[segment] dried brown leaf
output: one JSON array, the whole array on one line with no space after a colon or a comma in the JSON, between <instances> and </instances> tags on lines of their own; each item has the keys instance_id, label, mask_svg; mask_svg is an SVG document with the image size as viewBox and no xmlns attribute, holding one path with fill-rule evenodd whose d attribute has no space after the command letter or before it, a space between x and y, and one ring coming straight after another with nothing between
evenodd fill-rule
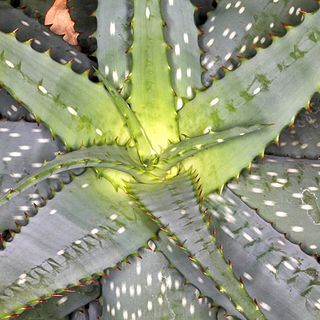
<instances>
[{"instance_id":1,"label":"dried brown leaf","mask_svg":"<svg viewBox=\"0 0 320 320\"><path fill-rule=\"evenodd\" d=\"M72 45L78 45L77 37L80 34L76 32L74 28L74 23L71 18L69 11L67 7L67 0L56 0L48 11L45 18L45 25L51 25L51 31L59 35L63 35L63 39L67 42Z\"/></svg>"}]
</instances>

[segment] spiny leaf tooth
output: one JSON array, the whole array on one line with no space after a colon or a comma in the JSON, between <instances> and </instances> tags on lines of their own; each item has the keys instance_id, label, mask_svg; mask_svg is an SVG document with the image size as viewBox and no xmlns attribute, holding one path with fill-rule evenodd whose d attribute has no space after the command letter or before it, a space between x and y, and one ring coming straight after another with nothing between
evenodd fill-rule
<instances>
[{"instance_id":1,"label":"spiny leaf tooth","mask_svg":"<svg viewBox=\"0 0 320 320\"><path fill-rule=\"evenodd\" d=\"M160 227L160 230L166 233L169 233L169 229L164 227Z\"/></svg>"},{"instance_id":2,"label":"spiny leaf tooth","mask_svg":"<svg viewBox=\"0 0 320 320\"><path fill-rule=\"evenodd\" d=\"M18 317L21 315L17 314L13 313L13 314L8 315L2 318L2 319L6 320L4 319L13 319Z\"/></svg>"},{"instance_id":3,"label":"spiny leaf tooth","mask_svg":"<svg viewBox=\"0 0 320 320\"><path fill-rule=\"evenodd\" d=\"M240 305L236 305L236 309L240 312L243 313L244 310L243 309Z\"/></svg>"},{"instance_id":4,"label":"spiny leaf tooth","mask_svg":"<svg viewBox=\"0 0 320 320\"><path fill-rule=\"evenodd\" d=\"M10 35L14 37L16 37L16 35L19 30L18 26L17 29L16 27L13 31L9 32L9 36Z\"/></svg>"},{"instance_id":5,"label":"spiny leaf tooth","mask_svg":"<svg viewBox=\"0 0 320 320\"><path fill-rule=\"evenodd\" d=\"M44 303L48 302L48 299L41 298L41 299L36 300L37 305L38 304L40 303Z\"/></svg>"},{"instance_id":6,"label":"spiny leaf tooth","mask_svg":"<svg viewBox=\"0 0 320 320\"><path fill-rule=\"evenodd\" d=\"M64 295L59 293L53 293L52 292L51 297L64 297Z\"/></svg>"},{"instance_id":7,"label":"spiny leaf tooth","mask_svg":"<svg viewBox=\"0 0 320 320\"><path fill-rule=\"evenodd\" d=\"M27 222L28 222L30 217L26 211L24 211L24 216ZM50 192L50 191L49 190L49 192Z\"/></svg>"},{"instance_id":8,"label":"spiny leaf tooth","mask_svg":"<svg viewBox=\"0 0 320 320\"><path fill-rule=\"evenodd\" d=\"M188 259L193 262L196 263L197 263L197 260L192 256L188 256Z\"/></svg>"},{"instance_id":9,"label":"spiny leaf tooth","mask_svg":"<svg viewBox=\"0 0 320 320\"><path fill-rule=\"evenodd\" d=\"M105 272L104 271L101 275L102 278L107 278L111 276L107 273Z\"/></svg>"},{"instance_id":10,"label":"spiny leaf tooth","mask_svg":"<svg viewBox=\"0 0 320 320\"><path fill-rule=\"evenodd\" d=\"M252 170L252 162L250 162L247 167L247 169L249 173L250 174Z\"/></svg>"},{"instance_id":11,"label":"spiny leaf tooth","mask_svg":"<svg viewBox=\"0 0 320 320\"><path fill-rule=\"evenodd\" d=\"M210 272L208 270L204 270L203 273L204 275L210 278L211 276Z\"/></svg>"},{"instance_id":12,"label":"spiny leaf tooth","mask_svg":"<svg viewBox=\"0 0 320 320\"><path fill-rule=\"evenodd\" d=\"M306 15L307 14L312 13L312 11L307 11L303 9L299 8L299 11L296 12L298 12L302 14L302 15Z\"/></svg>"},{"instance_id":13,"label":"spiny leaf tooth","mask_svg":"<svg viewBox=\"0 0 320 320\"><path fill-rule=\"evenodd\" d=\"M74 61L73 59L69 60L65 60L61 59L60 58L59 63L63 65L67 68L71 69L72 71L72 66Z\"/></svg>"},{"instance_id":14,"label":"spiny leaf tooth","mask_svg":"<svg viewBox=\"0 0 320 320\"><path fill-rule=\"evenodd\" d=\"M23 306L17 309L18 312L21 312L19 311L24 312L22 311L33 309L33 307L31 306L25 305L27 306Z\"/></svg>"},{"instance_id":15,"label":"spiny leaf tooth","mask_svg":"<svg viewBox=\"0 0 320 320\"><path fill-rule=\"evenodd\" d=\"M216 227L215 224L213 227L213 231L212 235L214 239L216 239L217 231L216 232Z\"/></svg>"},{"instance_id":16,"label":"spiny leaf tooth","mask_svg":"<svg viewBox=\"0 0 320 320\"><path fill-rule=\"evenodd\" d=\"M289 24L282 22L280 22L280 25L287 30L288 27L289 29L290 25Z\"/></svg>"},{"instance_id":17,"label":"spiny leaf tooth","mask_svg":"<svg viewBox=\"0 0 320 320\"><path fill-rule=\"evenodd\" d=\"M244 285L242 277L240 276L239 280L240 284L240 287L243 288L244 288Z\"/></svg>"},{"instance_id":18,"label":"spiny leaf tooth","mask_svg":"<svg viewBox=\"0 0 320 320\"><path fill-rule=\"evenodd\" d=\"M222 293L225 293L226 291L224 287L218 285L218 286L215 287Z\"/></svg>"},{"instance_id":19,"label":"spiny leaf tooth","mask_svg":"<svg viewBox=\"0 0 320 320\"><path fill-rule=\"evenodd\" d=\"M86 70L80 75L84 77L89 77L90 73L90 68ZM97 85L101 84L99 83L101 82L97 83Z\"/></svg>"},{"instance_id":20,"label":"spiny leaf tooth","mask_svg":"<svg viewBox=\"0 0 320 320\"><path fill-rule=\"evenodd\" d=\"M74 293L77 291L69 289L64 289L63 292L70 293ZM73 284L72 283L72 285L73 285Z\"/></svg>"},{"instance_id":21,"label":"spiny leaf tooth","mask_svg":"<svg viewBox=\"0 0 320 320\"><path fill-rule=\"evenodd\" d=\"M147 245L148 245L147 249L153 252L157 249L156 244L153 242L155 241L149 240Z\"/></svg>"},{"instance_id":22,"label":"spiny leaf tooth","mask_svg":"<svg viewBox=\"0 0 320 320\"><path fill-rule=\"evenodd\" d=\"M263 149L263 151L259 153L259 157L263 160L265 156L265 152Z\"/></svg>"},{"instance_id":23,"label":"spiny leaf tooth","mask_svg":"<svg viewBox=\"0 0 320 320\"><path fill-rule=\"evenodd\" d=\"M3 239L1 234L0 237L0 250L4 250L6 247L6 243Z\"/></svg>"},{"instance_id":24,"label":"spiny leaf tooth","mask_svg":"<svg viewBox=\"0 0 320 320\"><path fill-rule=\"evenodd\" d=\"M296 115L294 115L291 119L289 123L289 127L292 129L294 128L294 126Z\"/></svg>"},{"instance_id":25,"label":"spiny leaf tooth","mask_svg":"<svg viewBox=\"0 0 320 320\"><path fill-rule=\"evenodd\" d=\"M208 227L210 227L212 222L212 218L210 214L207 214L207 212L205 213L206 215L206 223Z\"/></svg>"},{"instance_id":26,"label":"spiny leaf tooth","mask_svg":"<svg viewBox=\"0 0 320 320\"><path fill-rule=\"evenodd\" d=\"M198 300L203 299L206 297L199 292L198 297L197 295L197 299L200 299Z\"/></svg>"},{"instance_id":27,"label":"spiny leaf tooth","mask_svg":"<svg viewBox=\"0 0 320 320\"><path fill-rule=\"evenodd\" d=\"M15 221L15 223L16 229L18 233L21 231L22 224L21 220L19 223L19 221Z\"/></svg>"},{"instance_id":28,"label":"spiny leaf tooth","mask_svg":"<svg viewBox=\"0 0 320 320\"><path fill-rule=\"evenodd\" d=\"M306 110L309 114L311 111L311 107L310 100L309 100L306 106Z\"/></svg>"},{"instance_id":29,"label":"spiny leaf tooth","mask_svg":"<svg viewBox=\"0 0 320 320\"><path fill-rule=\"evenodd\" d=\"M33 40L31 37L30 39L28 39L25 41L23 42L25 43L29 46L31 47Z\"/></svg>"}]
</instances>

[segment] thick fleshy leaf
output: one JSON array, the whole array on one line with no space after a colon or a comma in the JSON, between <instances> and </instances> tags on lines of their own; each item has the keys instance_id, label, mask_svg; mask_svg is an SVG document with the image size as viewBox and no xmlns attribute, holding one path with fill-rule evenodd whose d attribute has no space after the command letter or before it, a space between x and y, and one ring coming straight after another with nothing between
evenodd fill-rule
<instances>
[{"instance_id":1,"label":"thick fleshy leaf","mask_svg":"<svg viewBox=\"0 0 320 320\"><path fill-rule=\"evenodd\" d=\"M48 161L55 158L57 152L64 151L63 145L57 140L53 141L49 131L41 125L39 126L35 123L22 121L16 122L4 121L0 121L0 143L1 147L0 152L0 190L1 194L6 192L16 184L22 178L34 172L44 161ZM58 176L53 176L49 179L29 189L20 196L4 206L0 206L0 232L7 230L18 230L16 223L23 225L26 223L27 215L32 216L36 213L37 209L33 204L38 207L45 204L45 199L52 197L53 191L61 188L60 184L70 182L70 177L68 173Z\"/></svg>"},{"instance_id":2,"label":"thick fleshy leaf","mask_svg":"<svg viewBox=\"0 0 320 320\"><path fill-rule=\"evenodd\" d=\"M161 253L157 252L153 252L146 249L140 252L141 257L135 257L130 260L130 264L122 264L121 271L117 270L111 271L107 278L102 280L103 292L103 308L104 306L103 320L112 319L168 319L172 318L179 319L197 319L201 320L210 319L214 319L217 311L215 308L211 309L210 302L205 298L199 297L200 293L194 286L185 284L185 280L175 269L170 267L169 263Z\"/></svg>"},{"instance_id":3,"label":"thick fleshy leaf","mask_svg":"<svg viewBox=\"0 0 320 320\"><path fill-rule=\"evenodd\" d=\"M130 153L127 148L116 145L107 145L103 146L95 146L67 153L62 155L58 154L54 160L45 163L38 169L30 175L26 176L6 192L7 193L0 198L0 205L6 204L10 200L29 188L55 174L75 169L90 167L101 167L119 171L133 176L138 182L140 176L143 180L142 172L142 168L137 159L134 158L134 154Z\"/></svg>"},{"instance_id":4,"label":"thick fleshy leaf","mask_svg":"<svg viewBox=\"0 0 320 320\"><path fill-rule=\"evenodd\" d=\"M205 223L205 218L201 213L196 194L197 187L190 176L183 172L182 174L160 184L156 183L150 184L135 184L131 186L131 191L149 212L150 216L154 218L172 237L190 256L191 261L195 262L203 272L216 283L221 292L227 295L231 301L235 304L237 310L243 314L245 318L250 319L265 318L262 314L234 274L228 265L220 251L215 245L213 238L208 229Z\"/></svg>"},{"instance_id":5,"label":"thick fleshy leaf","mask_svg":"<svg viewBox=\"0 0 320 320\"><path fill-rule=\"evenodd\" d=\"M128 137L124 122L110 98L106 93L102 85L95 84L89 81L85 75L81 76L74 73L68 68L51 60L47 55L36 52L27 44L18 42L13 35L0 32L0 65L1 83L12 94L14 98L18 99L42 121L48 124L53 131L61 137L68 147L77 148L83 143L107 140L112 141L117 137L122 141L126 141Z\"/></svg>"},{"instance_id":6,"label":"thick fleshy leaf","mask_svg":"<svg viewBox=\"0 0 320 320\"><path fill-rule=\"evenodd\" d=\"M49 297L60 289L77 284L81 279L85 281L91 278L92 274L99 273L105 268L111 267L146 244L149 238L153 237L158 227L145 216L141 212L121 189L115 191L114 187L105 179L98 179L91 171L75 179L73 183L68 185L42 208L35 217L31 218L29 224L23 228L0 254L0 264L1 270L6 270L0 274L0 303L1 317L13 313L21 313L23 305L33 305L38 303L40 298L44 299Z\"/></svg>"},{"instance_id":7,"label":"thick fleshy leaf","mask_svg":"<svg viewBox=\"0 0 320 320\"><path fill-rule=\"evenodd\" d=\"M130 30L130 23L133 14L133 10L131 1L123 0L113 0L111 1L99 0L96 13L97 21L97 30L96 34L97 42L97 50L96 54L98 59L99 69L116 88L122 88L125 80L128 77L131 63L131 56L127 53L132 41Z\"/></svg>"},{"instance_id":8,"label":"thick fleshy leaf","mask_svg":"<svg viewBox=\"0 0 320 320\"><path fill-rule=\"evenodd\" d=\"M211 128L214 131L229 129L235 126L247 126L254 123L268 123L273 125L257 133L240 138L229 143L202 153L185 162L186 167L196 168L200 175L205 194L218 188L248 165L256 155L264 151L266 144L277 137L283 127L287 125L296 114L307 102L319 84L319 77L316 65L320 51L318 20L320 16L320 11L314 14L307 15L304 22L299 26L290 31L286 37L276 42L270 47L221 80L216 82L211 88L200 94L193 100L187 103L180 113L180 133L189 136L198 135Z\"/></svg>"},{"instance_id":9,"label":"thick fleshy leaf","mask_svg":"<svg viewBox=\"0 0 320 320\"><path fill-rule=\"evenodd\" d=\"M134 44L130 49L132 56L132 73L130 77L132 89L128 101L145 130L150 140L155 151L159 153L168 146L170 142L176 142L179 140L178 135L178 128L176 120L177 116L175 106L174 92L171 87L170 75L168 66L166 45L164 40L163 29L163 21L161 16L160 3L158 0L134 0L134 9L133 32Z\"/></svg>"},{"instance_id":10,"label":"thick fleshy leaf","mask_svg":"<svg viewBox=\"0 0 320 320\"><path fill-rule=\"evenodd\" d=\"M208 20L202 28L203 34L200 39L200 43L205 53L202 58L202 62L204 66L209 71L205 73L204 81L208 85L212 76L219 76L218 71L223 72L219 68L224 67L232 69L239 63L239 56L252 56L255 52L254 46L259 46L266 47L272 43L271 35L284 35L286 31L283 25L296 25L302 21L304 11L315 11L318 7L318 3L314 0L265 1L260 0L256 1L245 0L240 2L236 0L224 0L219 2L217 9L213 12L209 14Z\"/></svg>"},{"instance_id":11,"label":"thick fleshy leaf","mask_svg":"<svg viewBox=\"0 0 320 320\"><path fill-rule=\"evenodd\" d=\"M165 33L167 42L170 46L169 55L169 61L171 69L171 76L174 90L179 100L177 102L177 108L181 107L183 102L180 98L192 98L194 95L193 89L202 89L201 76L202 70L200 62L200 49L198 45L198 36L199 32L193 21L195 8L189 0L166 0L162 2L163 18L166 24Z\"/></svg>"},{"instance_id":12,"label":"thick fleshy leaf","mask_svg":"<svg viewBox=\"0 0 320 320\"><path fill-rule=\"evenodd\" d=\"M221 197L213 193L206 202L209 212L212 216L212 221L216 229L216 235L218 244L223 246L225 257L229 259L237 276L242 278L250 295L255 296L267 319L273 320L284 319L305 319L311 320L319 318L320 313L319 302L319 285L320 267L316 260L302 252L300 248L287 240L284 236L273 229L271 225L259 217L255 211L229 190L226 190Z\"/></svg>"},{"instance_id":13,"label":"thick fleshy leaf","mask_svg":"<svg viewBox=\"0 0 320 320\"><path fill-rule=\"evenodd\" d=\"M255 162L253 166L250 174L244 174L241 178L239 184L233 183L229 186L237 194L251 207L256 208L261 216L266 220L272 223L275 228L286 235L292 241L300 244L306 252L319 254L320 242L319 234L320 226L320 210L319 195L320 181L319 176L320 160L304 160L267 156L264 161Z\"/></svg>"},{"instance_id":14,"label":"thick fleshy leaf","mask_svg":"<svg viewBox=\"0 0 320 320\"><path fill-rule=\"evenodd\" d=\"M157 165L157 169L152 172L156 173L159 172L163 174L172 167L178 164L184 160L190 158L203 152L209 149L214 148L228 142L243 136L251 134L263 129L266 128L266 125L255 125L257 126L243 127L235 127L228 130L218 132L214 132L210 131L203 135L190 138L186 138L180 142L172 145L160 155L158 164Z\"/></svg>"}]
</instances>

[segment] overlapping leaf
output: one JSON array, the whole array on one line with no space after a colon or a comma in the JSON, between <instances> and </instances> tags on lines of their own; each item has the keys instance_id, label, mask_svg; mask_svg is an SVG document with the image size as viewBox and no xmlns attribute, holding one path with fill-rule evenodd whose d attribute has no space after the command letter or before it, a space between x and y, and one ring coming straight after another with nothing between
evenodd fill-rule
<instances>
[{"instance_id":1,"label":"overlapping leaf","mask_svg":"<svg viewBox=\"0 0 320 320\"><path fill-rule=\"evenodd\" d=\"M241 169L249 165L253 158L258 154L264 151L266 144L277 137L281 129L289 123L303 106L307 105L309 99L317 88L319 80L316 63L320 48L319 43L319 29L316 25L320 15L319 11L311 15L307 15L303 24L291 30L285 38L278 41L242 66L229 74L210 88L185 105L179 113L180 117L180 133L189 136L202 133L208 130L217 131L224 130L236 126L264 123L274 124L264 130L238 140L237 143L231 143L227 146L213 149L186 161L186 167L196 167L202 179L205 194L218 188L231 178L237 175ZM283 91L291 93L287 95L282 94ZM275 58L270 60L270 56Z\"/></svg>"},{"instance_id":2,"label":"overlapping leaf","mask_svg":"<svg viewBox=\"0 0 320 320\"><path fill-rule=\"evenodd\" d=\"M68 286L78 284L80 279L84 281L90 279L92 274L101 272L104 268L111 267L144 245L154 234L157 229L153 223L137 209L124 192L119 189L117 193L113 186L103 178L98 180L91 171L75 180L72 184L65 186L64 191L58 194L41 209L35 217L31 218L29 223L0 254L1 270L6 270L1 276L0 303L1 317L14 313L21 313L25 305L35 305L42 299L51 297L55 292Z\"/></svg>"},{"instance_id":3,"label":"overlapping leaf","mask_svg":"<svg viewBox=\"0 0 320 320\"><path fill-rule=\"evenodd\" d=\"M263 319L263 315L237 279L227 264L218 248L216 247L211 235L205 223L205 217L202 216L196 195L197 186L189 175L184 173L165 182L160 184L133 184L130 190L149 212L150 216L157 220L160 226L164 227L166 231L189 255L191 260L196 263L202 272L216 283L219 290L225 294L233 303L238 311L244 314L247 319L254 319L259 318Z\"/></svg>"}]
</instances>

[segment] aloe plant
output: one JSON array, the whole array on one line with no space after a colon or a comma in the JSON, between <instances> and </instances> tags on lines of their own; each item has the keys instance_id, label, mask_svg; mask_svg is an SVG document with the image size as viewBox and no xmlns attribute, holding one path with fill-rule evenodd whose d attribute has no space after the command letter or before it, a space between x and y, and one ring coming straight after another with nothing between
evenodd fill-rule
<instances>
[{"instance_id":1,"label":"aloe plant","mask_svg":"<svg viewBox=\"0 0 320 320\"><path fill-rule=\"evenodd\" d=\"M41 23L52 1L21 1L19 8L14 8L6 1L0 1L0 137L1 145L0 248L0 319L180 319L318 319L320 315L319 265L316 259L320 246L318 232L320 220L319 187L319 95L313 93L319 89L320 17L316 0L256 1L219 1L216 9L208 12L199 6L212 5L205 1L171 0L131 0L67 1L79 38L80 48L71 47ZM206 22L200 27L194 23L195 13L208 13ZM88 59L93 50L96 59Z\"/></svg>"}]
</instances>

